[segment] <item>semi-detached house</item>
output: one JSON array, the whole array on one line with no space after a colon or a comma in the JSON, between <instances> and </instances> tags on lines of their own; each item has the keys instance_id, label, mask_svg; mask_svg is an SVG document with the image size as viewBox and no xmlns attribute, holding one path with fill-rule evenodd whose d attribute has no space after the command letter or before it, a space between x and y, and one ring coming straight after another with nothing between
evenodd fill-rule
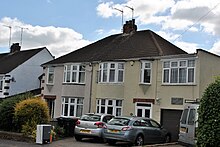
<instances>
[{"instance_id":1,"label":"semi-detached house","mask_svg":"<svg viewBox=\"0 0 220 147\"><path fill-rule=\"evenodd\" d=\"M60 117L78 117L87 112L106 113L113 114L117 116L124 115L133 115L153 118L160 122L164 127L171 131L173 141L177 140L178 136L178 127L181 113L185 104L185 100L193 100L200 99L206 86L213 81L215 76L220 75L220 57L198 48L197 53L189 54L161 37L152 31L148 30L137 31L134 20L126 22L123 28L123 33L109 36L105 38L58 58L43 65L45 75L42 82L42 95L44 99L50 103L50 107L51 117L55 118Z\"/></svg>"},{"instance_id":2,"label":"semi-detached house","mask_svg":"<svg viewBox=\"0 0 220 147\"><path fill-rule=\"evenodd\" d=\"M0 99L2 98L6 98L14 95L23 93L29 91L40 89L41 80L40 79L43 73L43 68L42 70L41 64L53 60L54 58L51 54L46 47L25 50L21 50L21 46L19 46L19 43L14 43L10 48L10 52L0 54Z\"/></svg>"}]
</instances>

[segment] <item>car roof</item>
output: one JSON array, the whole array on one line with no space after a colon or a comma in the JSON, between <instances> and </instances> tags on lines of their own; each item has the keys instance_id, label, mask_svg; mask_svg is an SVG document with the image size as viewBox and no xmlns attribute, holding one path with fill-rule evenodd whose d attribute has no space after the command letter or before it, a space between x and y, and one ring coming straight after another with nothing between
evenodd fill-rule
<instances>
[{"instance_id":1,"label":"car roof","mask_svg":"<svg viewBox=\"0 0 220 147\"><path fill-rule=\"evenodd\" d=\"M135 121L135 120L142 119L153 120L150 118L144 117L130 116L117 116L114 118L118 119L117 118L127 119Z\"/></svg>"}]
</instances>

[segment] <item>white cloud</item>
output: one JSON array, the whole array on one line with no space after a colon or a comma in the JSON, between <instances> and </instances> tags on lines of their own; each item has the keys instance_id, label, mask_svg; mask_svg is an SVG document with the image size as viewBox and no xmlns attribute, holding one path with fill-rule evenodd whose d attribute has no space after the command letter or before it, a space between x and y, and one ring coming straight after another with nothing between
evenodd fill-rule
<instances>
[{"instance_id":1,"label":"white cloud","mask_svg":"<svg viewBox=\"0 0 220 147\"><path fill-rule=\"evenodd\" d=\"M199 48L199 45L195 43L192 43L180 41L176 41L175 43L174 41L174 44L188 53L194 53L197 51L195 50Z\"/></svg>"},{"instance_id":2,"label":"white cloud","mask_svg":"<svg viewBox=\"0 0 220 147\"><path fill-rule=\"evenodd\" d=\"M213 47L210 49L210 53L211 51L212 53L220 55L220 39L218 42L214 43Z\"/></svg>"},{"instance_id":3,"label":"white cloud","mask_svg":"<svg viewBox=\"0 0 220 147\"><path fill-rule=\"evenodd\" d=\"M83 39L83 35L69 28L65 28L50 26L45 27L39 26L33 26L29 24L26 24L15 18L16 19L12 19L10 18L6 17L0 20L0 47L3 47L8 48L9 36L9 28L3 26L3 25L7 25L12 27L12 34L11 43L18 42L20 43L21 37L21 28L19 27L27 28L29 29L23 29L22 46L23 50L27 49L40 47L44 46L47 47L54 56L57 57L68 53L91 43L90 41Z\"/></svg>"}]
</instances>

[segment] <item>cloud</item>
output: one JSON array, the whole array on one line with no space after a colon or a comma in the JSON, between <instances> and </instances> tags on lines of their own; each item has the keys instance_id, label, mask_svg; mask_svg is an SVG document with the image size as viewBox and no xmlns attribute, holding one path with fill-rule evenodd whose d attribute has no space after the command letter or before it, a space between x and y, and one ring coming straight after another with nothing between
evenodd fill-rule
<instances>
[{"instance_id":1,"label":"cloud","mask_svg":"<svg viewBox=\"0 0 220 147\"><path fill-rule=\"evenodd\" d=\"M2 25L5 25L13 27L12 28L11 43L17 42L21 43L21 26L22 28L26 28L28 29L23 29L22 38L22 48L23 50L27 49L40 47L44 46L48 48L52 54L56 57L63 55L80 48L91 43L90 41L84 39L82 35L82 34L79 33L69 28L65 28L50 26L45 27L39 26L33 26L29 24L26 24L22 22L16 18L13 19L8 17L5 17L0 20L0 47L3 47L8 48L9 36L9 28L8 28Z\"/></svg>"},{"instance_id":2,"label":"cloud","mask_svg":"<svg viewBox=\"0 0 220 147\"><path fill-rule=\"evenodd\" d=\"M210 53L211 51L212 53L220 55L220 39L218 42L214 43L213 47L210 49Z\"/></svg>"}]
</instances>

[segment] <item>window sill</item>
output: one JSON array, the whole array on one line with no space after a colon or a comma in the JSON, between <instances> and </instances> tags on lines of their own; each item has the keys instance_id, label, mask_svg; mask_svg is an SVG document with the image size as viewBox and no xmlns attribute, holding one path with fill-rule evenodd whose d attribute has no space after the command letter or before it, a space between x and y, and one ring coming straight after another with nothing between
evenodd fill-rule
<instances>
[{"instance_id":1,"label":"window sill","mask_svg":"<svg viewBox=\"0 0 220 147\"><path fill-rule=\"evenodd\" d=\"M150 87L151 83L139 83L139 85L149 85Z\"/></svg>"},{"instance_id":2,"label":"window sill","mask_svg":"<svg viewBox=\"0 0 220 147\"><path fill-rule=\"evenodd\" d=\"M192 83L162 83L162 86L196 86L198 84Z\"/></svg>"},{"instance_id":3,"label":"window sill","mask_svg":"<svg viewBox=\"0 0 220 147\"><path fill-rule=\"evenodd\" d=\"M62 83L62 85L85 85L85 83Z\"/></svg>"},{"instance_id":4,"label":"window sill","mask_svg":"<svg viewBox=\"0 0 220 147\"><path fill-rule=\"evenodd\" d=\"M123 82L119 83L112 83L104 82L100 82L97 84L104 85L123 85L124 83Z\"/></svg>"},{"instance_id":5,"label":"window sill","mask_svg":"<svg viewBox=\"0 0 220 147\"><path fill-rule=\"evenodd\" d=\"M54 84L52 83L46 83L47 86L54 86Z\"/></svg>"}]
</instances>

